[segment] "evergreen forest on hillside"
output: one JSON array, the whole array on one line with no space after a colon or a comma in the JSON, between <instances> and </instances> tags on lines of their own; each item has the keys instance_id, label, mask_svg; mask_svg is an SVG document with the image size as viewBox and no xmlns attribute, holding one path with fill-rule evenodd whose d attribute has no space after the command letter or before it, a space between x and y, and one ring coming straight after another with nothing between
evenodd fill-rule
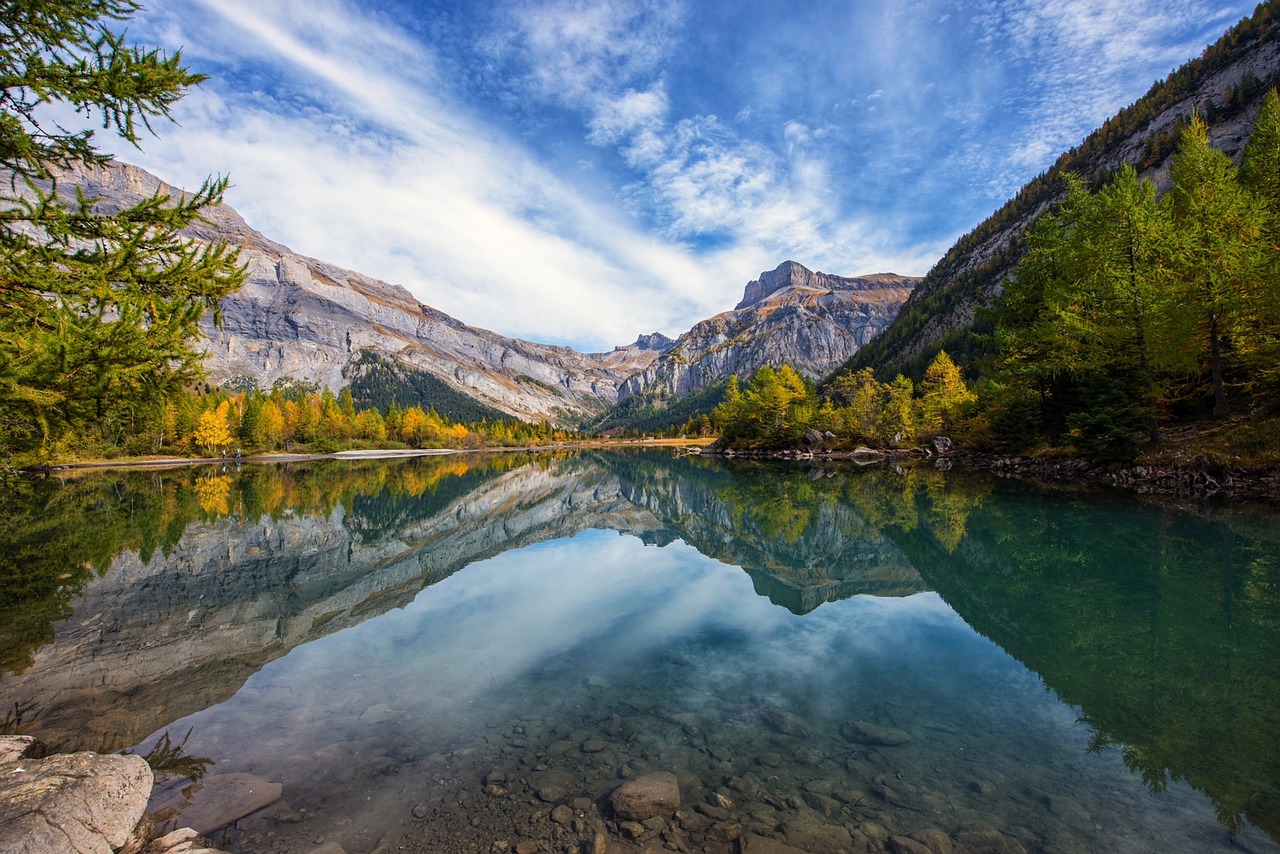
<instances>
[{"instance_id":1,"label":"evergreen forest on hillside","mask_svg":"<svg viewBox=\"0 0 1280 854\"><path fill-rule=\"evenodd\" d=\"M727 444L765 448L795 445L807 429L828 431L848 440L882 446L949 432L976 446L1007 450L1065 445L1094 455L1128 457L1161 438L1162 425L1234 415L1271 416L1280 382L1280 98L1273 89L1266 98L1239 166L1209 144L1206 126L1197 117L1184 130L1171 166L1172 187L1161 196L1129 166L1096 190L1068 174L1066 200L1038 220L1027 238L1028 250L991 315L990 356L979 365L979 378L971 391L945 350L932 361L919 386L900 374L892 383L881 383L869 368L839 373L825 386L825 400L788 368L762 370L741 393L735 377L713 418Z\"/></svg>"}]
</instances>

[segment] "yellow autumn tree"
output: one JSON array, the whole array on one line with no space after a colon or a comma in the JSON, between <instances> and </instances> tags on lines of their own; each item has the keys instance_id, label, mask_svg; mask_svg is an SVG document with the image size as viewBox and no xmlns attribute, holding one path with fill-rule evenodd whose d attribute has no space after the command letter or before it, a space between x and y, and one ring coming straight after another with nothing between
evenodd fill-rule
<instances>
[{"instance_id":1,"label":"yellow autumn tree","mask_svg":"<svg viewBox=\"0 0 1280 854\"><path fill-rule=\"evenodd\" d=\"M936 435L941 432L950 429L962 412L976 400L976 396L971 392L961 376L960 369L943 349L938 354L928 368L919 387L921 393L920 404L921 412L920 427L925 436Z\"/></svg>"},{"instance_id":2,"label":"yellow autumn tree","mask_svg":"<svg viewBox=\"0 0 1280 854\"><path fill-rule=\"evenodd\" d=\"M214 409L203 412L198 418L193 437L196 445L212 454L231 445L233 441L230 425L230 402L224 400Z\"/></svg>"}]
</instances>

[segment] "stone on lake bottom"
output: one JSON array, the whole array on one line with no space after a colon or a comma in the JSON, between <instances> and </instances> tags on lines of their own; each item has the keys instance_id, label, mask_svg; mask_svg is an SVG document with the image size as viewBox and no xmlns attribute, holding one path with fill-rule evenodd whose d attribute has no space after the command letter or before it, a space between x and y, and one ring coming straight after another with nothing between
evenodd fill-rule
<instances>
[{"instance_id":1,"label":"stone on lake bottom","mask_svg":"<svg viewBox=\"0 0 1280 854\"><path fill-rule=\"evenodd\" d=\"M213 832L269 805L280 798L283 785L246 773L227 773L205 776L189 802L178 801L160 805L159 817L162 822L175 814L178 825L191 827L204 834Z\"/></svg>"},{"instance_id":2,"label":"stone on lake bottom","mask_svg":"<svg viewBox=\"0 0 1280 854\"><path fill-rule=\"evenodd\" d=\"M743 854L804 854L803 850L773 839L752 834L747 834L741 838L739 851Z\"/></svg>"},{"instance_id":3,"label":"stone on lake bottom","mask_svg":"<svg viewBox=\"0 0 1280 854\"><path fill-rule=\"evenodd\" d=\"M680 804L680 792L677 778L671 772L657 772L638 777L619 786L610 797L610 803L616 815L623 820L641 821L661 815L669 817Z\"/></svg>"},{"instance_id":4,"label":"stone on lake bottom","mask_svg":"<svg viewBox=\"0 0 1280 854\"><path fill-rule=\"evenodd\" d=\"M902 730L863 721L849 721L842 725L840 729L842 735L849 740L858 743L881 746L897 746L909 743L912 738L910 734Z\"/></svg>"}]
</instances>

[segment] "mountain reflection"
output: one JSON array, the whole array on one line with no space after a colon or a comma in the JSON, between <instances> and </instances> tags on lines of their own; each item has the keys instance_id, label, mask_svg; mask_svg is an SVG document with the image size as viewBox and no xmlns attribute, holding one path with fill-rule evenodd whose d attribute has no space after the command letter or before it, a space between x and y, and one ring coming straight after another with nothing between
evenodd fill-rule
<instances>
[{"instance_id":1,"label":"mountain reflection","mask_svg":"<svg viewBox=\"0 0 1280 854\"><path fill-rule=\"evenodd\" d=\"M671 458L659 453L562 453L324 462L218 470L120 471L36 484L5 498L0 527L0 673L0 701L40 711L26 731L65 748L117 749L235 694L253 672L296 647L410 603L427 587L479 560L591 529L615 530L659 546L679 539L711 558L747 571L757 592L797 615L856 594L902 596L935 589L966 622L1037 673L1092 728L1096 748L1115 745L1153 790L1182 779L1209 795L1228 828L1247 818L1280 839L1280 746L1273 734L1280 697L1280 533L1271 514L1197 513L1105 497L1047 493L929 468L805 468L792 464Z\"/></svg>"}]
</instances>

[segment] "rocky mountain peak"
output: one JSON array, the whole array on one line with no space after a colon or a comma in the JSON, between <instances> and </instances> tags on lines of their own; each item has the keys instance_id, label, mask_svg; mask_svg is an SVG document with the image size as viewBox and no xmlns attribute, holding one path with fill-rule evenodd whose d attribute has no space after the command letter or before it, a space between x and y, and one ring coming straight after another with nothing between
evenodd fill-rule
<instances>
[{"instance_id":1,"label":"rocky mountain peak","mask_svg":"<svg viewBox=\"0 0 1280 854\"><path fill-rule=\"evenodd\" d=\"M675 340L659 332L640 335L633 344L614 349L633 349L645 351L653 351L663 355L675 345Z\"/></svg>"},{"instance_id":2,"label":"rocky mountain peak","mask_svg":"<svg viewBox=\"0 0 1280 854\"><path fill-rule=\"evenodd\" d=\"M762 273L759 278L748 283L745 288L743 298L734 310L740 309L757 303L768 296L780 290L797 285L805 285L821 274L816 274L794 261L787 260L771 271Z\"/></svg>"}]
</instances>

